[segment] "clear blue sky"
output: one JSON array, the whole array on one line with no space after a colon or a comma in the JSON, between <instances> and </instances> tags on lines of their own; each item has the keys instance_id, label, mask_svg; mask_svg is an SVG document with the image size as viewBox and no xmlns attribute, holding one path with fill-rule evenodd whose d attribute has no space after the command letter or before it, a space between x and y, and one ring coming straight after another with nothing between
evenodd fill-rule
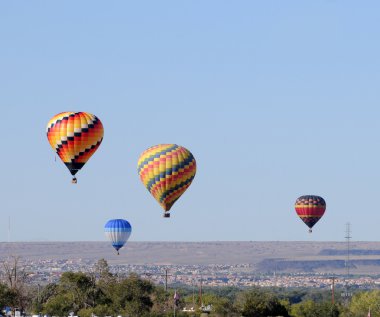
<instances>
[{"instance_id":1,"label":"clear blue sky","mask_svg":"<svg viewBox=\"0 0 380 317\"><path fill-rule=\"evenodd\" d=\"M380 3L376 1L330 1L62 1L5 1L0 3L0 46L1 168L0 241L7 241L8 215L12 223L11 241L104 240L103 226L108 219L118 217L127 218L133 226L132 241L272 240L344 240L345 222L351 222L353 240L379 240L380 205L376 203L380 193ZM177 143L189 149L197 159L198 169L194 182L172 209L172 218L163 220L161 208L142 185L136 171L137 160L143 149L159 143ZM71 110L92 112L101 119L105 128L104 140L100 148L78 175L78 185L72 185L68 169L55 156L46 138L45 127L49 119L58 112ZM310 236L293 209L295 199L302 194L319 194L327 201L327 211Z\"/></svg>"}]
</instances>

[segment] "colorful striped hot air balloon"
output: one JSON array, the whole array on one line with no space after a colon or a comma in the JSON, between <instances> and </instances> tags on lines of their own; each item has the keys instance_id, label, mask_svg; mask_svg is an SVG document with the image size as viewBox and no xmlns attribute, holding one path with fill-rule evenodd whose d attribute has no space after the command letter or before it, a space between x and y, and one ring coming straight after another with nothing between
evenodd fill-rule
<instances>
[{"instance_id":1,"label":"colorful striped hot air balloon","mask_svg":"<svg viewBox=\"0 0 380 317\"><path fill-rule=\"evenodd\" d=\"M196 163L195 159L190 151L183 147L175 144L160 144L149 148L142 153L138 161L138 173L143 184L158 202L164 210L164 217L170 217L169 211L174 204L192 183L196 173Z\"/></svg>"},{"instance_id":2,"label":"colorful striped hot air balloon","mask_svg":"<svg viewBox=\"0 0 380 317\"><path fill-rule=\"evenodd\" d=\"M118 255L119 255L119 249L121 249L125 244L129 238L132 230L130 223L126 220L122 219L112 219L107 222L104 227L105 234L107 238L111 241L112 245L116 250Z\"/></svg>"},{"instance_id":3,"label":"colorful striped hot air balloon","mask_svg":"<svg viewBox=\"0 0 380 317\"><path fill-rule=\"evenodd\" d=\"M295 209L298 215L305 224L310 228L309 230L310 234L312 232L312 228L320 219L323 216L326 209L326 205L325 201L322 197L313 195L305 195L298 198L295 203Z\"/></svg>"},{"instance_id":4,"label":"colorful striped hot air balloon","mask_svg":"<svg viewBox=\"0 0 380 317\"><path fill-rule=\"evenodd\" d=\"M56 115L47 123L47 135L50 145L70 171L73 176L72 182L76 183L75 175L85 164L98 148L103 139L104 130L101 122L95 115L84 112L63 112Z\"/></svg>"}]
</instances>

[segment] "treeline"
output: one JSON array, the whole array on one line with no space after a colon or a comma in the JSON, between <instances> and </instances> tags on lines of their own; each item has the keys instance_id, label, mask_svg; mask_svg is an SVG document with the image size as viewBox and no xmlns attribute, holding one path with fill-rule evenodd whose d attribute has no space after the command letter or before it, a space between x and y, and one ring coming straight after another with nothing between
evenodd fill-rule
<instances>
[{"instance_id":1,"label":"treeline","mask_svg":"<svg viewBox=\"0 0 380 317\"><path fill-rule=\"evenodd\" d=\"M103 259L96 264L91 273L75 272L64 272L58 282L42 286L28 285L27 276L17 265L17 260L10 264L4 263L3 282L0 283L0 307L16 307L29 314L40 314L66 317L71 312L81 317L101 316L146 317L158 317L173 316L175 309L177 317L186 316L200 316L202 312L200 308L200 301L206 306L211 305L212 309L208 317L238 317L242 316L249 317L279 316L290 317L354 317L367 316L370 308L372 317L380 317L380 290L356 292L349 303L345 303L338 297L333 301L329 290L259 288L241 289L230 287L203 289L202 294L192 288L182 287L165 291L164 287L157 286L135 274L131 274L126 277L119 277L110 272L107 262ZM182 312L184 307L190 308L194 306L195 312ZM175 291L180 295L180 299L174 300Z\"/></svg>"}]
</instances>

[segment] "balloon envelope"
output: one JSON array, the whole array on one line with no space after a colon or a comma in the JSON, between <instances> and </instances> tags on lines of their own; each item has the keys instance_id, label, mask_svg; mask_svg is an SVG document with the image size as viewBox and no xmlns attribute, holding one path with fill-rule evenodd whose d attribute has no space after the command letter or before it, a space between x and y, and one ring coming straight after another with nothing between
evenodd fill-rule
<instances>
[{"instance_id":1,"label":"balloon envelope","mask_svg":"<svg viewBox=\"0 0 380 317\"><path fill-rule=\"evenodd\" d=\"M116 251L120 251L118 250L123 247L129 238L132 230L130 223L126 220L122 219L112 219L107 222L104 227L105 234L107 238L111 241L112 245L116 250Z\"/></svg>"},{"instance_id":2,"label":"balloon envelope","mask_svg":"<svg viewBox=\"0 0 380 317\"><path fill-rule=\"evenodd\" d=\"M102 123L95 115L84 112L63 112L54 116L47 124L47 137L51 146L69 170L73 176L80 170L99 147L103 139L104 131Z\"/></svg>"},{"instance_id":3,"label":"balloon envelope","mask_svg":"<svg viewBox=\"0 0 380 317\"><path fill-rule=\"evenodd\" d=\"M314 195L305 195L298 198L295 203L295 209L298 215L305 224L311 229L320 219L324 215L326 208L326 202L322 197Z\"/></svg>"},{"instance_id":4,"label":"balloon envelope","mask_svg":"<svg viewBox=\"0 0 380 317\"><path fill-rule=\"evenodd\" d=\"M170 210L173 205L192 183L196 173L196 160L190 151L183 147L175 144L160 144L149 148L142 153L138 161L138 173L144 185L166 212Z\"/></svg>"}]
</instances>

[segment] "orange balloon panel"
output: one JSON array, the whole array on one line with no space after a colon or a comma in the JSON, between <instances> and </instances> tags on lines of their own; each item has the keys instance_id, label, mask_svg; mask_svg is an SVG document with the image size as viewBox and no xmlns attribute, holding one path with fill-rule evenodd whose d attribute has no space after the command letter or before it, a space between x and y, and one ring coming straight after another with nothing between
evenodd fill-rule
<instances>
[{"instance_id":1,"label":"orange balloon panel","mask_svg":"<svg viewBox=\"0 0 380 317\"><path fill-rule=\"evenodd\" d=\"M95 152L103 140L104 131L102 123L95 115L84 112L63 112L56 115L48 122L47 129L47 136L50 144L53 149L61 159L70 171L72 175L75 175L84 165Z\"/></svg>"}]
</instances>

